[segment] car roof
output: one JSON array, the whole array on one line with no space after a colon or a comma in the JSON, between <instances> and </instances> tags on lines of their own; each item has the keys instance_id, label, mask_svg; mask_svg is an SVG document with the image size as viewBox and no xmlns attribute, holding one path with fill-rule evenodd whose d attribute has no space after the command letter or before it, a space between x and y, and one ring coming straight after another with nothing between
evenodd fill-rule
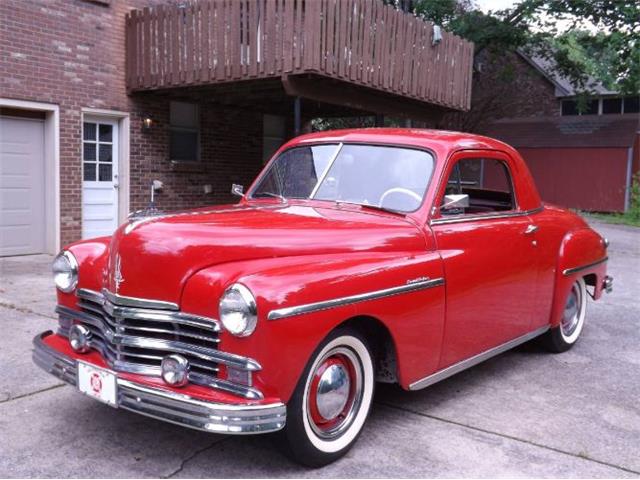
<instances>
[{"instance_id":1,"label":"car roof","mask_svg":"<svg viewBox=\"0 0 640 480\"><path fill-rule=\"evenodd\" d=\"M398 128L364 128L360 129L350 129L323 131L299 136L287 143L286 148L301 144L334 142L383 143L397 145L418 146L432 149L440 153L466 149L494 149L506 151L513 151L512 147L498 140L484 136L462 132L430 129Z\"/></svg>"}]
</instances>

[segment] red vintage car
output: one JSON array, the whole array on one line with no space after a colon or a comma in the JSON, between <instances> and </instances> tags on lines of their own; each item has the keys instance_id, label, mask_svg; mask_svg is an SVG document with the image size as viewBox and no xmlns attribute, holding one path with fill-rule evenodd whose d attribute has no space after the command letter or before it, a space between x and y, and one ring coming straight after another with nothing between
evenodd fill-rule
<instances>
[{"instance_id":1,"label":"red vintage car","mask_svg":"<svg viewBox=\"0 0 640 480\"><path fill-rule=\"evenodd\" d=\"M281 148L237 204L176 213L149 212L135 215L112 236L73 243L55 258L53 267L58 296L59 326L35 338L34 362L98 401L162 420L210 432L249 434L278 431L295 460L318 467L339 458L355 443L370 410L376 382L394 382L408 390L419 390L537 336L551 352L562 352L576 344L585 324L587 296L597 299L613 285L606 273L607 242L574 213L542 203L524 161L512 147L489 138L454 132L396 129L371 129L316 133L295 138Z\"/></svg>"}]
</instances>

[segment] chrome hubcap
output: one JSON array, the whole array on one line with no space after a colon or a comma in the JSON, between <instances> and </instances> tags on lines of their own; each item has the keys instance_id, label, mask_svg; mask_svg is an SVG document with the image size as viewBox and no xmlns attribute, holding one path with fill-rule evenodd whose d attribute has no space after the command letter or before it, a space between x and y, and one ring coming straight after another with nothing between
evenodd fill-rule
<instances>
[{"instance_id":1,"label":"chrome hubcap","mask_svg":"<svg viewBox=\"0 0 640 480\"><path fill-rule=\"evenodd\" d=\"M326 368L320 377L316 394L316 398L318 413L326 420L332 420L340 414L346 405L349 399L350 382L347 370L342 364L335 363Z\"/></svg>"},{"instance_id":2,"label":"chrome hubcap","mask_svg":"<svg viewBox=\"0 0 640 480\"><path fill-rule=\"evenodd\" d=\"M582 300L581 292L579 288L578 284L574 284L566 302L561 323L562 333L567 337L572 335L576 329L579 323Z\"/></svg>"},{"instance_id":3,"label":"chrome hubcap","mask_svg":"<svg viewBox=\"0 0 640 480\"><path fill-rule=\"evenodd\" d=\"M318 362L310 380L306 404L307 414L311 428L321 438L335 438L343 434L352 423L360 407L363 393L363 377L362 368L357 356L349 348L339 347L330 351Z\"/></svg>"}]
</instances>

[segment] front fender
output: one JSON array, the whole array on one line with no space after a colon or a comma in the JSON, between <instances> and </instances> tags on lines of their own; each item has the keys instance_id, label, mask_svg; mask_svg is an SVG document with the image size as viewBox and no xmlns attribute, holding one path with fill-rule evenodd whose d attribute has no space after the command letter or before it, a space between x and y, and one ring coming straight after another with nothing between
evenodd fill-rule
<instances>
[{"instance_id":1,"label":"front fender","mask_svg":"<svg viewBox=\"0 0 640 480\"><path fill-rule=\"evenodd\" d=\"M276 310L381 291L429 278L438 279L443 277L442 263L438 253L368 253L319 255L261 260L220 265L198 272L186 284L181 303L184 310L195 313L218 316L217 305L220 295L230 283L239 282L251 289L257 299L259 320L256 330L250 337L238 338L226 333L221 334L220 349L253 358L262 365L262 369L255 377L255 385L266 394L288 401L312 353L329 332L348 319L361 316L373 317L383 323L391 334L397 354L399 382L404 387L436 369L439 357L444 325L444 289L442 285L334 306L330 308L273 320L268 319L269 313Z\"/></svg>"}]
</instances>

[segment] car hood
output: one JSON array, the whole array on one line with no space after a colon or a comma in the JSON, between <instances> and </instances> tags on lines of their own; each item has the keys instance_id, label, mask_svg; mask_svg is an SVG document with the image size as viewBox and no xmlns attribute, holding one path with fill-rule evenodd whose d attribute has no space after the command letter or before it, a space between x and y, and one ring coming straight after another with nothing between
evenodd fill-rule
<instances>
[{"instance_id":1,"label":"car hood","mask_svg":"<svg viewBox=\"0 0 640 480\"><path fill-rule=\"evenodd\" d=\"M126 296L161 300L179 303L181 293L186 280L199 270L218 264L247 260L305 255L332 254L368 251L377 252L425 250L424 237L415 225L403 217L361 210L357 207L320 207L286 204L273 206L240 205L212 208L132 220L119 228L111 238L103 285L111 291Z\"/></svg>"}]
</instances>

